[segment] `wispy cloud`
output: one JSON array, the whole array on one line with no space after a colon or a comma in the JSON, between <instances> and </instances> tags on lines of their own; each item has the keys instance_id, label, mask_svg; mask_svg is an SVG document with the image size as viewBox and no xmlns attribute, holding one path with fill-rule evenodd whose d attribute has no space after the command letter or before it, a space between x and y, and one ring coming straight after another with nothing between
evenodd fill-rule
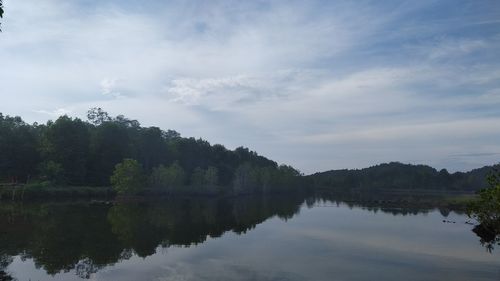
<instances>
[{"instance_id":1,"label":"wispy cloud","mask_svg":"<svg viewBox=\"0 0 500 281\"><path fill-rule=\"evenodd\" d=\"M500 6L488 2L476 3L466 9L451 9L468 3L452 1L375 2L329 1L286 2L168 1L68 1L55 0L23 1L5 0L6 12L0 37L1 112L24 116L29 121L43 121L61 114L73 114L83 118L88 107L100 106L114 114L124 114L150 125L179 130L183 135L200 137L232 147L245 145L281 162L292 164L306 172L344 167L359 167L390 160L421 162L454 169L468 169L491 162L491 157L467 158L458 164L449 155L500 150L495 127L500 115L500 59L497 55L500 51Z\"/></svg>"},{"instance_id":2,"label":"wispy cloud","mask_svg":"<svg viewBox=\"0 0 500 281\"><path fill-rule=\"evenodd\" d=\"M51 110L35 110L35 112L43 114L49 115L52 117L58 117L64 115L68 115L74 112L71 110L63 108L57 108L59 109Z\"/></svg>"},{"instance_id":3,"label":"wispy cloud","mask_svg":"<svg viewBox=\"0 0 500 281\"><path fill-rule=\"evenodd\" d=\"M118 93L117 86L118 79L112 78L113 79L107 78L102 79L100 84L101 88L101 93L107 96L120 97L121 95L119 91Z\"/></svg>"}]
</instances>

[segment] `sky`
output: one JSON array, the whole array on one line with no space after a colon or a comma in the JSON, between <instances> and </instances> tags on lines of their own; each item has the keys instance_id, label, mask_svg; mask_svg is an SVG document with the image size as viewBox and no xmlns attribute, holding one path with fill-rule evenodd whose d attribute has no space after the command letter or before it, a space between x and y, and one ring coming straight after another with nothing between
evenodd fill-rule
<instances>
[{"instance_id":1,"label":"sky","mask_svg":"<svg viewBox=\"0 0 500 281\"><path fill-rule=\"evenodd\" d=\"M21 116L26 121L44 123L63 114L84 119L89 108L100 107L112 115L122 114L131 119L137 119L142 125L177 130L182 136L201 138L224 145L229 149L244 146L280 163L292 165L306 174L333 169L366 167L389 161L429 165L454 171L464 171L500 162L500 0L341 1L221 1L57 0L4 0L5 11L0 36L0 113Z\"/></svg>"}]
</instances>

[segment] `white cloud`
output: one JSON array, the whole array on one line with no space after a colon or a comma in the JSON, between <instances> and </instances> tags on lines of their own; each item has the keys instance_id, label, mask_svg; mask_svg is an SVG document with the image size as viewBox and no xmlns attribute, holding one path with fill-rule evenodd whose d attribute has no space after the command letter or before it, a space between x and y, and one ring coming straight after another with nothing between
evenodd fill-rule
<instances>
[{"instance_id":1,"label":"white cloud","mask_svg":"<svg viewBox=\"0 0 500 281\"><path fill-rule=\"evenodd\" d=\"M471 52L478 51L482 49L487 47L487 43L483 40L473 39L442 39L437 41L430 45L424 47L422 50L431 59L451 58L471 53Z\"/></svg>"},{"instance_id":2,"label":"white cloud","mask_svg":"<svg viewBox=\"0 0 500 281\"><path fill-rule=\"evenodd\" d=\"M73 114L84 118L87 108L99 106L113 114L124 114L145 124L175 129L184 135L200 137L232 147L244 144L271 158L294 165L306 172L337 167L359 167L375 161L395 160L410 161L425 155L429 163L451 164L446 155L498 149L490 131L498 115L498 91L500 84L498 32L485 31L484 24L496 25L478 10L474 22L489 22L471 27L473 34L453 24L463 20L454 16L448 21L427 20L428 14L414 15L421 9L434 8L434 1L420 1L397 5L390 4L364 5L351 1L270 3L241 2L228 5L224 2L160 3L153 11L143 7L136 9L126 6L135 4L109 1L85 5L77 1L45 0L5 1L6 11L0 41L1 113L24 116L29 121L43 121L61 114ZM450 135L458 135L462 143L450 146ZM401 152L396 142L403 142L413 150ZM423 137L436 145L420 143ZM472 167L461 163L461 169Z\"/></svg>"},{"instance_id":3,"label":"white cloud","mask_svg":"<svg viewBox=\"0 0 500 281\"><path fill-rule=\"evenodd\" d=\"M119 81L115 78L109 79L111 78L106 78L100 81L102 82L100 84L101 88L101 93L104 95L116 97L120 97L121 95L117 90L117 81Z\"/></svg>"},{"instance_id":4,"label":"white cloud","mask_svg":"<svg viewBox=\"0 0 500 281\"><path fill-rule=\"evenodd\" d=\"M462 120L443 122L433 122L421 124L394 125L374 127L344 132L310 135L298 138L298 142L315 144L320 143L326 143L330 144L343 143L368 142L379 142L383 141L390 142L434 142L439 139L473 139L479 136L491 135L500 137L500 133L495 129L500 123L500 118L491 118L489 119L480 119ZM500 152L500 144L498 148Z\"/></svg>"},{"instance_id":5,"label":"white cloud","mask_svg":"<svg viewBox=\"0 0 500 281\"><path fill-rule=\"evenodd\" d=\"M68 115L72 113L73 113L73 111L69 109L61 108L57 108L59 109L51 110L35 110L35 112L43 114L50 115L52 118L57 117L64 115Z\"/></svg>"},{"instance_id":6,"label":"white cloud","mask_svg":"<svg viewBox=\"0 0 500 281\"><path fill-rule=\"evenodd\" d=\"M237 90L241 88L254 88L258 87L249 77L242 75L232 77L216 78L206 78L202 79L184 78L175 79L171 81L171 85L167 90L168 95L172 95L172 101L177 102L181 102L188 105L200 104L202 98L206 98L208 95L213 94L218 95L217 91L230 91ZM239 93L234 93L231 95L235 96Z\"/></svg>"}]
</instances>

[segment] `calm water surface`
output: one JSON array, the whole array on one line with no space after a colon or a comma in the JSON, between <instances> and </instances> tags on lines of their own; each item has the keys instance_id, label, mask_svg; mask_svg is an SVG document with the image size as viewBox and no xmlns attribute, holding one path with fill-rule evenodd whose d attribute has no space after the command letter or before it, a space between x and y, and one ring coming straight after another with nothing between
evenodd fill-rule
<instances>
[{"instance_id":1,"label":"calm water surface","mask_svg":"<svg viewBox=\"0 0 500 281\"><path fill-rule=\"evenodd\" d=\"M497 250L489 253L480 243L465 215L431 209L370 208L338 202L310 200L306 203L299 198L275 199L247 198L235 200L179 200L175 201L103 204L77 203L53 203L14 205L2 203L0 210L0 240L1 266L12 276L20 280L278 280L500 280L500 256Z\"/></svg>"}]
</instances>

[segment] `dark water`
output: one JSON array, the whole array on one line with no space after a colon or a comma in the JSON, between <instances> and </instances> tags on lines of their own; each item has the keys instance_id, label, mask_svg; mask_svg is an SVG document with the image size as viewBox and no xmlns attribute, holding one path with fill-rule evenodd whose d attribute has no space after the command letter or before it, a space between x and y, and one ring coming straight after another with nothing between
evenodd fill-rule
<instances>
[{"instance_id":1,"label":"dark water","mask_svg":"<svg viewBox=\"0 0 500 281\"><path fill-rule=\"evenodd\" d=\"M496 250L490 253L480 244L479 239L472 231L466 216L452 211L415 207L411 209L373 205L366 207L361 204L326 201L290 197L286 198L242 198L235 200L195 200L181 199L170 201L100 204L82 203L0 204L0 268L19 280L203 280L500 280L500 256Z\"/></svg>"}]
</instances>

